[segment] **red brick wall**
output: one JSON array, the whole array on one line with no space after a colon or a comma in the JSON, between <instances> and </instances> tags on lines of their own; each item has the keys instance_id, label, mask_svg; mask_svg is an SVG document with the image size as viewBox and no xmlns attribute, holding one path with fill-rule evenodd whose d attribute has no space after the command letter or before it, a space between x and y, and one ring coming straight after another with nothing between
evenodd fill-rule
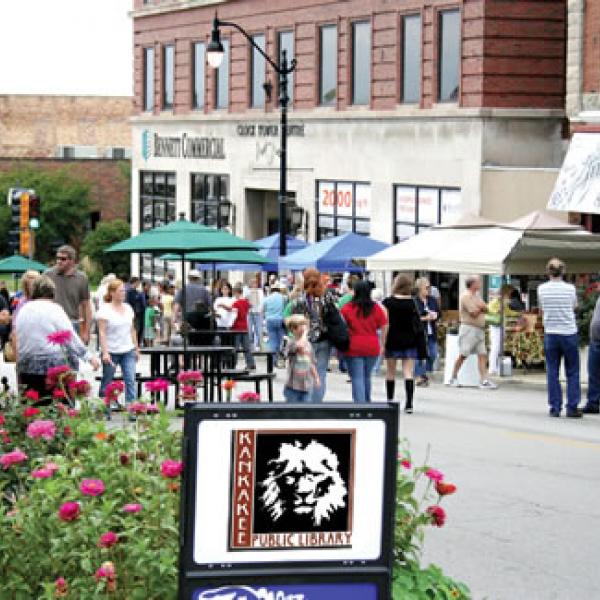
<instances>
[{"instance_id":1,"label":"red brick wall","mask_svg":"<svg viewBox=\"0 0 600 600\"><path fill-rule=\"evenodd\" d=\"M75 176L91 183L91 190L92 210L100 211L102 220L127 219L129 208L129 200L130 196L129 183L122 174L120 165L123 161L100 159L70 160L48 159L28 159L22 162L35 165L38 169L50 171L65 168ZM0 158L0 171L4 172L8 171L21 161L5 158Z\"/></svg>"},{"instance_id":2,"label":"red brick wall","mask_svg":"<svg viewBox=\"0 0 600 600\"><path fill-rule=\"evenodd\" d=\"M338 24L338 83L337 110L344 110L351 102L351 25L354 20L370 19L372 26L371 109L394 109L400 99L401 19L402 14L420 12L422 17L422 107L429 107L436 102L438 74L437 69L439 10L459 7L462 14L462 56L459 105L467 107L499 107L562 108L564 104L566 16L566 0L514 1L510 0L408 0L401 2L386 0L348 0L344 2L329 0L277 0L233 0L218 5L219 18L236 22L250 33L265 32L268 54L275 55L277 30L295 28L295 53L298 65L294 80L294 108L310 109L318 105L318 34L320 24ZM192 84L192 45L194 41L209 41L214 5L190 9L134 17L135 95L136 111L142 111L143 85L142 51L145 46L155 46L155 114L160 112L160 103L162 45L176 42L175 114L183 115L191 110ZM240 33L228 28L221 31L231 42L230 83L230 112L243 112L249 109L249 44ZM206 113L214 108L214 73L206 67ZM272 101L264 110L269 111L277 106L276 77L269 67L266 76L274 85ZM136 0L136 9L142 8L141 0ZM161 6L160 0L155 0L152 6Z\"/></svg>"},{"instance_id":3,"label":"red brick wall","mask_svg":"<svg viewBox=\"0 0 600 600\"><path fill-rule=\"evenodd\" d=\"M584 33L583 82L583 93L600 93L600 0L586 0L585 7Z\"/></svg>"}]
</instances>

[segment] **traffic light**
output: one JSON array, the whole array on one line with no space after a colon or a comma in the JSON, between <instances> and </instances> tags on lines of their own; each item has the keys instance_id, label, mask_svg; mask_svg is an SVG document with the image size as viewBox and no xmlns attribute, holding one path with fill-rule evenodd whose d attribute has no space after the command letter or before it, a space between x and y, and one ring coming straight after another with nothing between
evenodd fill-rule
<instances>
[{"instance_id":1,"label":"traffic light","mask_svg":"<svg viewBox=\"0 0 600 600\"><path fill-rule=\"evenodd\" d=\"M29 228L33 230L39 229L40 225L40 198L35 192L29 196Z\"/></svg>"},{"instance_id":2,"label":"traffic light","mask_svg":"<svg viewBox=\"0 0 600 600\"><path fill-rule=\"evenodd\" d=\"M11 221L7 244L9 253L15 254L19 252L20 230L20 211L21 189L11 188L9 191L9 202L11 209Z\"/></svg>"}]
</instances>

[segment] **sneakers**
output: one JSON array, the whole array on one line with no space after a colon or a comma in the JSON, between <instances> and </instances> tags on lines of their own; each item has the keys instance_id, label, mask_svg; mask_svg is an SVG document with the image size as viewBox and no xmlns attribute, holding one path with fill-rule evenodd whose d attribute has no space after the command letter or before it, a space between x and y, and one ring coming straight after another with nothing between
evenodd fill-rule
<instances>
[{"instance_id":1,"label":"sneakers","mask_svg":"<svg viewBox=\"0 0 600 600\"><path fill-rule=\"evenodd\" d=\"M569 418L582 418L583 416L583 410L578 408L571 410L567 410L566 416Z\"/></svg>"},{"instance_id":2,"label":"sneakers","mask_svg":"<svg viewBox=\"0 0 600 600\"><path fill-rule=\"evenodd\" d=\"M549 411L549 415L550 417L554 417L556 418L560 417L560 411L556 410L551 410Z\"/></svg>"},{"instance_id":3,"label":"sneakers","mask_svg":"<svg viewBox=\"0 0 600 600\"><path fill-rule=\"evenodd\" d=\"M482 381L479 385L479 389L492 390L494 390L498 388L498 387L495 383L490 380L487 379Z\"/></svg>"},{"instance_id":4,"label":"sneakers","mask_svg":"<svg viewBox=\"0 0 600 600\"><path fill-rule=\"evenodd\" d=\"M447 385L451 387L456 387L456 388L460 387L460 385L457 378L451 378L448 383Z\"/></svg>"},{"instance_id":5,"label":"sneakers","mask_svg":"<svg viewBox=\"0 0 600 600\"><path fill-rule=\"evenodd\" d=\"M421 387L425 387L429 386L429 380L427 377L423 376L424 377L419 377L416 381L416 386Z\"/></svg>"},{"instance_id":6,"label":"sneakers","mask_svg":"<svg viewBox=\"0 0 600 600\"><path fill-rule=\"evenodd\" d=\"M598 406L591 405L587 404L589 405L584 406L582 410L583 415L584 414L600 414L600 407Z\"/></svg>"}]
</instances>

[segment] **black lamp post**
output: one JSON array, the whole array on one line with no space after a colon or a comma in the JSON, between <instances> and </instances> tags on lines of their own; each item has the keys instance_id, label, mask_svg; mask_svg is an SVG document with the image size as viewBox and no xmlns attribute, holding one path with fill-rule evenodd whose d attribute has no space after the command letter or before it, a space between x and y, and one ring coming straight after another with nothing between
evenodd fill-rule
<instances>
[{"instance_id":1,"label":"black lamp post","mask_svg":"<svg viewBox=\"0 0 600 600\"><path fill-rule=\"evenodd\" d=\"M279 210L279 246L280 256L285 256L287 252L286 233L287 179L287 107L289 102L288 89L288 75L296 68L296 60L292 59L288 64L286 49L282 51L280 59L277 64L257 45L249 34L240 26L232 22L222 21L215 15L211 37L211 41L206 50L208 64L214 68L218 68L223 60L224 50L220 37L220 27L232 27L239 31L249 42L265 59L279 76L280 130L281 141L280 156L280 169Z\"/></svg>"}]
</instances>

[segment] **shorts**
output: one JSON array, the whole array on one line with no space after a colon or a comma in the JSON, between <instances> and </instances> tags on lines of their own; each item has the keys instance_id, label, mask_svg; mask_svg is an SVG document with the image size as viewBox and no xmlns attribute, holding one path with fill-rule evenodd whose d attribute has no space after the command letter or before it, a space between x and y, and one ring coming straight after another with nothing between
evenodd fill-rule
<instances>
[{"instance_id":1,"label":"shorts","mask_svg":"<svg viewBox=\"0 0 600 600\"><path fill-rule=\"evenodd\" d=\"M485 339L485 330L481 328L466 324L461 324L459 330L459 352L463 357L467 357L473 354L482 355L487 354Z\"/></svg>"},{"instance_id":2,"label":"shorts","mask_svg":"<svg viewBox=\"0 0 600 600\"><path fill-rule=\"evenodd\" d=\"M418 351L416 347L409 348L398 350L385 350L385 359L411 359L418 360Z\"/></svg>"}]
</instances>

